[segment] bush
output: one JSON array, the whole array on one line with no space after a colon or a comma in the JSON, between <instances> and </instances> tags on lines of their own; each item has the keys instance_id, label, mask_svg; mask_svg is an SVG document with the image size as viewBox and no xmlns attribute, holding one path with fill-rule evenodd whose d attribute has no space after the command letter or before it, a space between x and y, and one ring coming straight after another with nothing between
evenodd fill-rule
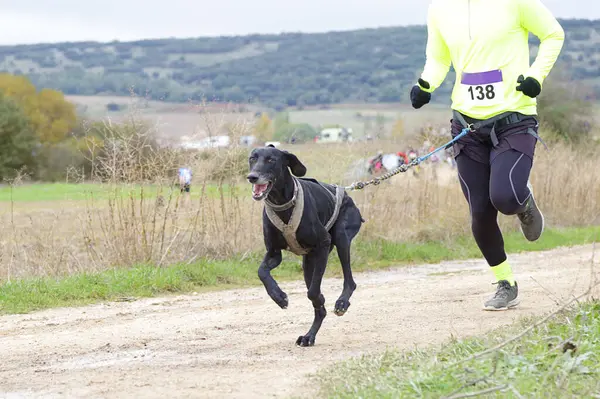
<instances>
[{"instance_id":1,"label":"bush","mask_svg":"<svg viewBox=\"0 0 600 399\"><path fill-rule=\"evenodd\" d=\"M33 130L26 117L21 110L19 106L10 99L0 94L0 179L4 179L11 178L24 168L33 169L35 165L34 155L39 143Z\"/></svg>"},{"instance_id":2,"label":"bush","mask_svg":"<svg viewBox=\"0 0 600 399\"><path fill-rule=\"evenodd\" d=\"M288 143L294 142L295 143L301 143L312 140L317 134L317 131L310 125L305 123L303 124L290 124L288 123L277 126L274 135L274 140L280 141Z\"/></svg>"},{"instance_id":3,"label":"bush","mask_svg":"<svg viewBox=\"0 0 600 399\"><path fill-rule=\"evenodd\" d=\"M211 181L221 181L235 179L243 177L246 175L248 166L248 151L246 148L238 147L235 147L223 150L218 150L204 151L202 156L206 162L206 173L205 178Z\"/></svg>"},{"instance_id":4,"label":"bush","mask_svg":"<svg viewBox=\"0 0 600 399\"><path fill-rule=\"evenodd\" d=\"M153 182L168 179L170 171L176 168L177 160L176 152L171 149L159 147L156 129L145 122L131 119L125 122L119 123L108 121L94 123L88 130L86 137L88 147L87 151L92 163L92 177L97 178L102 181L114 183L130 183Z\"/></svg>"},{"instance_id":5,"label":"bush","mask_svg":"<svg viewBox=\"0 0 600 399\"><path fill-rule=\"evenodd\" d=\"M121 105L113 102L109 102L111 103L106 104L106 109L111 112L117 112L123 109L125 107Z\"/></svg>"},{"instance_id":6,"label":"bush","mask_svg":"<svg viewBox=\"0 0 600 399\"><path fill-rule=\"evenodd\" d=\"M41 147L41 149L36 158L36 170L35 177L37 180L54 182L59 181L64 181L71 170L77 170L79 175L88 176L91 171L90 159L85 154L85 148L82 148L83 142L74 139L62 142L55 145Z\"/></svg>"},{"instance_id":7,"label":"bush","mask_svg":"<svg viewBox=\"0 0 600 399\"><path fill-rule=\"evenodd\" d=\"M547 80L544 84L542 92L538 99L538 113L544 136L552 140L563 140L573 143L577 143L589 138L594 122L594 113L593 104L585 99L588 94L586 88L576 84L576 83L558 76Z\"/></svg>"}]
</instances>

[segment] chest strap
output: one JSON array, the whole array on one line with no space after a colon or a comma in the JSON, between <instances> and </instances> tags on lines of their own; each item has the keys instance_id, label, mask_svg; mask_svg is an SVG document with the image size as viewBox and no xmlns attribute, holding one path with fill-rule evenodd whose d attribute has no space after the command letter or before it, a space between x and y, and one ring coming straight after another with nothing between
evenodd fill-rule
<instances>
[{"instance_id":1,"label":"chest strap","mask_svg":"<svg viewBox=\"0 0 600 399\"><path fill-rule=\"evenodd\" d=\"M295 178L293 178L295 187L294 190L294 196L291 201L286 204L288 209L293 206L292 214L288 223L284 223L276 213L276 208L271 207L269 202L265 202L265 209L267 216L273 225L282 233L287 244L289 251L297 255L306 255L309 251L301 246L298 242L296 237L296 233L301 221L304 209L304 194L302 184ZM333 196L335 205L334 210L332 215L325 226L325 230L329 231L339 216L339 212L345 192L343 187L337 186L335 195L329 191L326 187L323 188Z\"/></svg>"},{"instance_id":2,"label":"chest strap","mask_svg":"<svg viewBox=\"0 0 600 399\"><path fill-rule=\"evenodd\" d=\"M333 225L337 220L345 192L344 188L337 185L335 186L336 190L335 195L326 189L332 196L334 201L334 211L332 215L325 226L326 231L329 231Z\"/></svg>"}]
</instances>

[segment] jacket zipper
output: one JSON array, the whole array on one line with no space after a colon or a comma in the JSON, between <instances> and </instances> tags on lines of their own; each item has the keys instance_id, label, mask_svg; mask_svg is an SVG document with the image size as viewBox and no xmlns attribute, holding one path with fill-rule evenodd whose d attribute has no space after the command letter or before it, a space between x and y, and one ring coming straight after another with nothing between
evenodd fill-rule
<instances>
[{"instance_id":1,"label":"jacket zipper","mask_svg":"<svg viewBox=\"0 0 600 399\"><path fill-rule=\"evenodd\" d=\"M471 9L470 4L471 6L471 0L468 0L468 30L469 40L472 40L471 33Z\"/></svg>"}]
</instances>

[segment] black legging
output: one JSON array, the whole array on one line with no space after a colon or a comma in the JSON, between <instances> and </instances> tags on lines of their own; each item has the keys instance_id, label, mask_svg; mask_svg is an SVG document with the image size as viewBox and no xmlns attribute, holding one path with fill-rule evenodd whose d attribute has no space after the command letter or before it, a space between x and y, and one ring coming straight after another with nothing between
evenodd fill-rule
<instances>
[{"instance_id":1,"label":"black legging","mask_svg":"<svg viewBox=\"0 0 600 399\"><path fill-rule=\"evenodd\" d=\"M490 266L499 265L507 259L505 251L503 238L497 222L498 211L506 215L513 215L523 211L526 200L531 196L527 184L532 166L532 158L515 150L508 150L496 156L490 165L475 161L463 153L459 154L456 159L461 187L470 207L472 228L473 235L480 250Z\"/></svg>"}]
</instances>

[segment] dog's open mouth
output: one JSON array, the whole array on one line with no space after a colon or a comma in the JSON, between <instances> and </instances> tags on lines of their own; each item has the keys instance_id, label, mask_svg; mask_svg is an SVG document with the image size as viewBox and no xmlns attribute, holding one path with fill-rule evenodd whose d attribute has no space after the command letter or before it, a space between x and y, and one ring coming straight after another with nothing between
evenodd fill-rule
<instances>
[{"instance_id":1,"label":"dog's open mouth","mask_svg":"<svg viewBox=\"0 0 600 399\"><path fill-rule=\"evenodd\" d=\"M272 182L268 182L264 184L253 184L253 188L252 195L253 199L257 201L264 199L268 194L272 187Z\"/></svg>"}]
</instances>

